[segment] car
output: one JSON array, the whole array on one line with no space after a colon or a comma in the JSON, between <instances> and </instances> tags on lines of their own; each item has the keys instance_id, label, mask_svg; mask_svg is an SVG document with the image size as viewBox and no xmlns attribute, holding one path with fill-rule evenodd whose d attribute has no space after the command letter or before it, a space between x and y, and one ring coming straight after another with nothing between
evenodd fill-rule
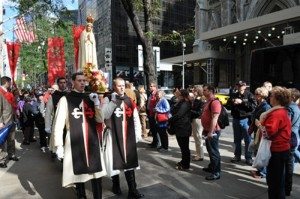
<instances>
[{"instance_id":1,"label":"car","mask_svg":"<svg viewBox=\"0 0 300 199\"><path fill-rule=\"evenodd\" d=\"M222 104L224 106L228 105L227 104L228 98L229 100L229 95L224 93L218 93L214 95L216 96L215 97L219 99L219 100Z\"/></svg>"},{"instance_id":2,"label":"car","mask_svg":"<svg viewBox=\"0 0 300 199\"><path fill-rule=\"evenodd\" d=\"M163 90L165 93L165 97L169 102L174 95L173 92L173 89L171 88L165 87L161 87L160 90Z\"/></svg>"}]
</instances>

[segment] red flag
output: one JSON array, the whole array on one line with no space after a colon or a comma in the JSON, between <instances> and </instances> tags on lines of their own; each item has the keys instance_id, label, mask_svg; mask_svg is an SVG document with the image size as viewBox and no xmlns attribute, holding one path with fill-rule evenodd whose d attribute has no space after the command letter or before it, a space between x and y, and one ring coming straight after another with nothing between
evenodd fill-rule
<instances>
[{"instance_id":1,"label":"red flag","mask_svg":"<svg viewBox=\"0 0 300 199\"><path fill-rule=\"evenodd\" d=\"M74 46L75 62L75 71L77 71L78 67L78 59L79 47L79 43L80 35L85 28L85 26L81 25L77 26L73 25L73 34Z\"/></svg>"},{"instance_id":2,"label":"red flag","mask_svg":"<svg viewBox=\"0 0 300 199\"><path fill-rule=\"evenodd\" d=\"M64 45L64 39L61 37L51 37L53 38L48 38L48 48L47 52L48 64L48 81L50 85L53 85L57 77L65 77L66 70L65 67Z\"/></svg>"},{"instance_id":3,"label":"red flag","mask_svg":"<svg viewBox=\"0 0 300 199\"><path fill-rule=\"evenodd\" d=\"M9 65L11 73L12 81L14 83L16 69L17 65L17 61L19 57L20 47L20 43L12 42L6 42L7 48L7 52L9 61Z\"/></svg>"}]
</instances>

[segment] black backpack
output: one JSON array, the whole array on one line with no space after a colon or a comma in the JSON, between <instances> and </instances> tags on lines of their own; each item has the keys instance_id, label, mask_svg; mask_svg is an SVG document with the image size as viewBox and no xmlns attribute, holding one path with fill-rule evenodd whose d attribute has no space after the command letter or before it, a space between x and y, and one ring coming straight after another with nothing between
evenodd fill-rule
<instances>
[{"instance_id":1,"label":"black backpack","mask_svg":"<svg viewBox=\"0 0 300 199\"><path fill-rule=\"evenodd\" d=\"M211 103L216 100L218 100L220 102L221 106L221 111L217 122L220 128L223 129L227 126L229 126L229 117L227 112L225 108L222 104L218 99L215 99L211 101L209 105L209 109L211 113Z\"/></svg>"}]
</instances>

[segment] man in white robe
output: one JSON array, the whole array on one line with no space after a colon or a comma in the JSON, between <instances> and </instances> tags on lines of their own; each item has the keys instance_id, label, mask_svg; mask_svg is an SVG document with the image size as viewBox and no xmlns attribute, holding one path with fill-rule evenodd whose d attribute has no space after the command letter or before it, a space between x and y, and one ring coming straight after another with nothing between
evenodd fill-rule
<instances>
[{"instance_id":1,"label":"man in white robe","mask_svg":"<svg viewBox=\"0 0 300 199\"><path fill-rule=\"evenodd\" d=\"M129 190L127 199L137 199L143 197L144 195L138 192L135 177L135 173L134 169L139 168L137 149L136 143L140 140L142 140L141 135L141 126L137 109L135 104L132 99L125 95L125 81L121 78L116 78L113 83L114 91L109 100L109 97L104 98L101 109L102 110L105 121L106 128L104 132L104 139L105 159L106 163L109 176L112 176L113 186L112 191L119 196L121 193L119 176L118 174L120 170L124 171Z\"/></svg>"},{"instance_id":2,"label":"man in white robe","mask_svg":"<svg viewBox=\"0 0 300 199\"><path fill-rule=\"evenodd\" d=\"M84 91L86 80L82 72L73 74L72 79L74 90L59 100L55 116L53 133L54 139L54 144L57 149L56 152L58 158L64 158L63 163L63 171L62 186L67 187L76 185L77 197L80 198L86 198L84 182L91 180L94 198L102 198L102 192L101 177L106 175L106 171L100 149L100 139L96 129L96 123L103 122L101 111L99 107L100 103L97 94L92 93L88 96ZM63 132L65 125L67 133L65 139L65 143L63 143Z\"/></svg>"}]
</instances>

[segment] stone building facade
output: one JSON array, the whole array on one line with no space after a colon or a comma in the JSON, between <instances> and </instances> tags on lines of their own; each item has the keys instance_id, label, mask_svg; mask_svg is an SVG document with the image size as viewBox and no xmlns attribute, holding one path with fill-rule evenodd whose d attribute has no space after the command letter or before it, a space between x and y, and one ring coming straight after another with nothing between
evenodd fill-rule
<instances>
[{"instance_id":1,"label":"stone building facade","mask_svg":"<svg viewBox=\"0 0 300 199\"><path fill-rule=\"evenodd\" d=\"M243 80L249 83L251 82L251 52L258 49L269 47L281 46L288 43L284 41L292 35L294 43L299 40L300 22L300 11L299 0L197 0L195 11L195 24L196 38L193 47L193 53L186 55L187 68L192 68L193 74L193 84L204 83L211 83L218 87L223 88L230 87L238 80ZM165 62L172 63L180 63L182 57L178 56L162 60Z\"/></svg>"}]
</instances>

